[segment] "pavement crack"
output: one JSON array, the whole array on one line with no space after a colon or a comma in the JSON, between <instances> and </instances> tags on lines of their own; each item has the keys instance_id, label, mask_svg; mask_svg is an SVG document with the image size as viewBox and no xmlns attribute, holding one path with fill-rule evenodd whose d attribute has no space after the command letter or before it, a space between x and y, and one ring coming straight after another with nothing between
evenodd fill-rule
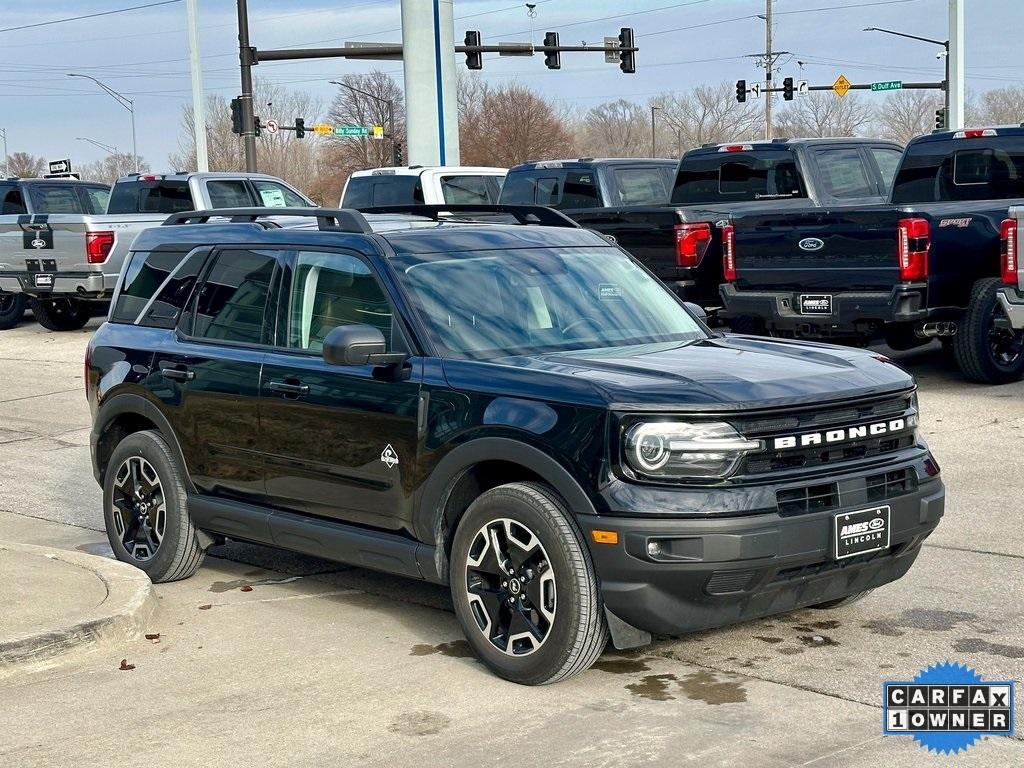
<instances>
[{"instance_id":1,"label":"pavement crack","mask_svg":"<svg viewBox=\"0 0 1024 768\"><path fill-rule=\"evenodd\" d=\"M45 397L79 391L81 387L76 387L68 389L51 392L23 396L4 400L0 400L0 405L10 403L31 399Z\"/></svg>"},{"instance_id":2,"label":"pavement crack","mask_svg":"<svg viewBox=\"0 0 1024 768\"><path fill-rule=\"evenodd\" d=\"M46 517L13 510L4 508L0 508L0 513L5 513L29 518L60 525L64 525L90 531L104 533L104 529L87 526L69 522L56 520Z\"/></svg>"},{"instance_id":3,"label":"pavement crack","mask_svg":"<svg viewBox=\"0 0 1024 768\"><path fill-rule=\"evenodd\" d=\"M968 548L949 545L929 543L926 542L923 546L926 547L984 555L989 555L1009 558L1013 559L1024 560L1024 555L1019 555L1015 554Z\"/></svg>"}]
</instances>

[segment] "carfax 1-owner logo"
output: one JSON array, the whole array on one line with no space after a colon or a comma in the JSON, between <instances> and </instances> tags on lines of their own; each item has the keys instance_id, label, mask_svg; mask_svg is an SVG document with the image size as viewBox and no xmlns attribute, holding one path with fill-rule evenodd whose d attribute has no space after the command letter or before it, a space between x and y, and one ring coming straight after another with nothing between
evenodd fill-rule
<instances>
[{"instance_id":1,"label":"carfax 1-owner logo","mask_svg":"<svg viewBox=\"0 0 1024 768\"><path fill-rule=\"evenodd\" d=\"M962 664L942 662L919 672L912 682L883 682L883 730L886 735L910 735L927 750L946 754L957 753L973 745L984 735L1012 735L1014 731L1014 683L1010 681L986 681L972 669Z\"/></svg>"}]
</instances>

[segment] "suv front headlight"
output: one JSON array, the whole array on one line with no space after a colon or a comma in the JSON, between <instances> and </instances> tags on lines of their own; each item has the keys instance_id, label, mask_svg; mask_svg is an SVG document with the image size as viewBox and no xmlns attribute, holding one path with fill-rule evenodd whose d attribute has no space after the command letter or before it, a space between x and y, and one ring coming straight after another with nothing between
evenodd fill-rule
<instances>
[{"instance_id":1,"label":"suv front headlight","mask_svg":"<svg viewBox=\"0 0 1024 768\"><path fill-rule=\"evenodd\" d=\"M625 459L627 467L635 474L646 478L666 480L680 479L725 478L733 472L744 455L763 448L762 441L745 439L729 424L722 422L697 423L675 422L640 422L629 428L625 435Z\"/></svg>"}]
</instances>

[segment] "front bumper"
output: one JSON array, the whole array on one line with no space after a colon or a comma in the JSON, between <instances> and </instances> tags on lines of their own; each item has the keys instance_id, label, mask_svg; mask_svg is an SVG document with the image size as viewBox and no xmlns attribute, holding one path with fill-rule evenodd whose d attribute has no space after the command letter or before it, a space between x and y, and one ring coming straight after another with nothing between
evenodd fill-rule
<instances>
[{"instance_id":1,"label":"front bumper","mask_svg":"<svg viewBox=\"0 0 1024 768\"><path fill-rule=\"evenodd\" d=\"M633 627L660 634L681 634L794 610L832 600L884 585L905 575L919 553L922 542L935 528L944 511L944 487L938 476L922 479L916 491L878 502L858 503L826 511L787 516L773 513L717 518L659 519L626 516L580 515L579 520L588 542L607 609ZM883 505L891 506L889 549L836 561L832 549L836 514ZM591 530L616 530L619 543L612 545L594 543ZM648 543L655 538L663 544L663 553L655 558L648 554Z\"/></svg>"},{"instance_id":2,"label":"front bumper","mask_svg":"<svg viewBox=\"0 0 1024 768\"><path fill-rule=\"evenodd\" d=\"M1017 330L1024 329L1024 292L1010 286L1008 286L999 290L997 294L998 299L1004 310L1013 328Z\"/></svg>"},{"instance_id":3,"label":"front bumper","mask_svg":"<svg viewBox=\"0 0 1024 768\"><path fill-rule=\"evenodd\" d=\"M23 272L6 272L0 275L0 291L15 293L24 293L32 296L43 297L54 295L72 294L84 298L101 298L112 293L117 275L105 275L100 272L53 272L52 287L36 286L34 272Z\"/></svg>"},{"instance_id":4,"label":"front bumper","mask_svg":"<svg viewBox=\"0 0 1024 768\"><path fill-rule=\"evenodd\" d=\"M726 319L744 317L760 317L768 329L783 331L806 337L826 338L839 337L863 337L873 334L889 323L910 323L928 319L932 314L927 308L927 288L925 284L903 284L895 286L888 292L832 292L832 313L828 315L808 315L800 313L800 294L828 294L828 291L770 291L738 290L734 284L726 283L719 287L723 308L720 316Z\"/></svg>"}]
</instances>

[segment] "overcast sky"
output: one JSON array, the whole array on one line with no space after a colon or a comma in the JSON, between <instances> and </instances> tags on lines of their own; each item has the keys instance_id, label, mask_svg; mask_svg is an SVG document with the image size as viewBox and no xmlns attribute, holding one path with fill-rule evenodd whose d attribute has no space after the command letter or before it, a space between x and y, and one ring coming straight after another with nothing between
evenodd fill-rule
<instances>
[{"instance_id":1,"label":"overcast sky","mask_svg":"<svg viewBox=\"0 0 1024 768\"><path fill-rule=\"evenodd\" d=\"M75 137L87 137L131 151L129 114L87 80L65 77L71 71L93 75L136 101L139 152L157 171L166 167L167 155L177 149L180 112L191 99L184 2L59 24L7 31L12 27L150 3L158 0L0 0L0 127L7 130L9 152L26 151L52 159L70 156L79 164L100 158L104 152ZM586 108L619 97L645 102L649 96L706 82L760 77L747 55L764 49L763 0L537 0L534 38L539 43L546 29L558 30L563 44L596 43L630 25L637 34L637 74L627 76L595 54L565 54L561 71L545 70L542 59L486 57L483 74L501 83L517 77L551 97ZM775 48L793 53L782 59L782 74L829 84L842 72L855 82L896 79L941 80L943 68L933 45L860 31L867 26L889 27L940 40L946 37L948 0L776 0ZM400 42L400 0L249 0L252 45L263 48L342 45L345 40ZM1016 84L1024 78L1024 59L1020 54L1024 0L965 0L968 89L975 91ZM199 0L204 88L231 97L239 91L235 0ZM529 40L530 24L524 5L513 0L455 0L456 36L460 41L467 29L481 29L486 42ZM377 66L401 78L400 62L303 61L260 64L256 76L315 93L326 105L334 94L327 80Z\"/></svg>"}]
</instances>

